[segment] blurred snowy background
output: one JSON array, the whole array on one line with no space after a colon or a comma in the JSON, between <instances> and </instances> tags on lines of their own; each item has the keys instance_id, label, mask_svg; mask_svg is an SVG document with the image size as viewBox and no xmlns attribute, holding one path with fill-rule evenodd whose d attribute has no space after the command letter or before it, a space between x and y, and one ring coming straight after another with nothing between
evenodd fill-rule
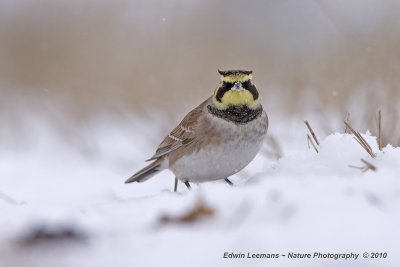
<instances>
[{"instance_id":1,"label":"blurred snowy background","mask_svg":"<svg viewBox=\"0 0 400 267\"><path fill-rule=\"evenodd\" d=\"M400 170L400 63L400 2L394 0L286 1L126 1L21 1L1 0L0 8L0 266L147 266L164 264L178 266L235 265L274 265L331 266L339 263L348 266L389 266L400 263L400 257L396 251L400 244L400 183L398 177ZM160 141L187 112L211 94L219 82L218 69L252 69L270 119L270 131L262 152L245 170L232 178L238 187L232 188L218 182L201 185L189 193L181 184L177 195L172 193L173 175L166 171L147 183L124 185L124 180L143 165ZM336 253L388 252L387 259L360 259L356 261L261 259L223 259L224 252L279 253L286 254L290 251L304 253L317 251ZM362 132L377 156L372 159L345 129L343 122L347 117L354 128ZM318 154L307 146L305 120L309 121L321 142ZM183 223L180 217L195 209L200 203L206 206L203 218ZM385 147L381 152L376 143L378 110L382 111L382 142ZM363 172L348 165L363 166L362 158L377 168Z\"/></svg>"}]
</instances>

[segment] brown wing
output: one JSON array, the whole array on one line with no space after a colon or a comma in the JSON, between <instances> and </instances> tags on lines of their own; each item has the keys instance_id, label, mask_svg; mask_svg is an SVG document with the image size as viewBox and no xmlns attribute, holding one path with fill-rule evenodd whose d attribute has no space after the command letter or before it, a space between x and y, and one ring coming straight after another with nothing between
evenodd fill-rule
<instances>
[{"instance_id":1,"label":"brown wing","mask_svg":"<svg viewBox=\"0 0 400 267\"><path fill-rule=\"evenodd\" d=\"M182 121L162 142L159 146L155 153L148 161L154 160L166 155L182 146L188 145L193 142L196 138L196 130L198 123L199 117L203 111L204 106L208 100L207 100L186 115Z\"/></svg>"}]
</instances>

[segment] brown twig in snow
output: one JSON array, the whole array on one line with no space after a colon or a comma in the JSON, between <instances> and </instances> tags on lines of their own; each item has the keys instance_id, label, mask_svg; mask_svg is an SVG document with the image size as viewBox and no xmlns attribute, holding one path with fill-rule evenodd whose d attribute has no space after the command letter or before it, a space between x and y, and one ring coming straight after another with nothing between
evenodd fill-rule
<instances>
[{"instance_id":1,"label":"brown twig in snow","mask_svg":"<svg viewBox=\"0 0 400 267\"><path fill-rule=\"evenodd\" d=\"M377 169L377 167L371 163L363 159L360 160L366 165L366 166L369 170L376 171Z\"/></svg>"},{"instance_id":2,"label":"brown twig in snow","mask_svg":"<svg viewBox=\"0 0 400 267\"><path fill-rule=\"evenodd\" d=\"M306 119L305 123L312 136L315 141L315 142L319 147L319 142L313 130L307 120Z\"/></svg>"},{"instance_id":3,"label":"brown twig in snow","mask_svg":"<svg viewBox=\"0 0 400 267\"><path fill-rule=\"evenodd\" d=\"M371 163L363 159L361 159L361 162L365 164L365 165L361 167L352 165L349 165L350 168L353 168L361 170L363 173L369 170L373 171L377 171L377 167Z\"/></svg>"},{"instance_id":4,"label":"brown twig in snow","mask_svg":"<svg viewBox=\"0 0 400 267\"><path fill-rule=\"evenodd\" d=\"M316 152L316 153L320 153L319 152L315 144L314 143L314 142L309 134L307 134L308 147L310 148L310 142Z\"/></svg>"},{"instance_id":5,"label":"brown twig in snow","mask_svg":"<svg viewBox=\"0 0 400 267\"><path fill-rule=\"evenodd\" d=\"M379 150L382 151L381 133L381 122L382 118L381 114L381 110L378 111L377 125L378 129L377 140Z\"/></svg>"},{"instance_id":6,"label":"brown twig in snow","mask_svg":"<svg viewBox=\"0 0 400 267\"><path fill-rule=\"evenodd\" d=\"M350 119L349 121L350 114L351 113L347 112L346 113L345 121L349 124L350 124ZM348 128L346 124L345 129L345 133L350 133L349 129Z\"/></svg>"},{"instance_id":7,"label":"brown twig in snow","mask_svg":"<svg viewBox=\"0 0 400 267\"><path fill-rule=\"evenodd\" d=\"M345 124L354 136L354 138L367 152L373 158L377 157L376 156L376 155L373 151L371 147L368 143L361 135L359 132L354 130L350 125L350 124L345 121L344 122Z\"/></svg>"}]
</instances>

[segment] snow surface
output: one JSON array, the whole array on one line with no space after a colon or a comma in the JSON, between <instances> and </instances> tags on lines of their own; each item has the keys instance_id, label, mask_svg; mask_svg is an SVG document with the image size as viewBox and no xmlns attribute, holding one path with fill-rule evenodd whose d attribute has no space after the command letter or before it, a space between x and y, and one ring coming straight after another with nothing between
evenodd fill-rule
<instances>
[{"instance_id":1,"label":"snow surface","mask_svg":"<svg viewBox=\"0 0 400 267\"><path fill-rule=\"evenodd\" d=\"M379 153L374 136L364 135L378 156L373 160L349 134L334 134L321 137L320 154L308 148L305 136L307 132L302 120L272 125L270 134L275 136L283 150L283 157L277 161L261 152L246 169L231 178L236 185L233 189L223 182L204 183L189 191L180 183L177 193L172 193L173 175L167 170L145 183L124 185L123 181L144 164L144 160L153 153L164 133L147 126L139 119L132 119L129 123L116 121L98 122L79 131L80 138L66 140L39 121L31 124L30 141L22 147L14 145L4 146L0 153L0 267L29 266L75 266L247 266L251 265L286 266L400 266L400 179L400 149L387 146ZM223 259L224 252L233 253L339 253L388 252L387 259L363 259L361 255L355 260L310 259ZM84 233L87 238L84 242L52 242L22 247L18 242L36 225L45 225L56 228L67 225ZM160 218L165 215L178 217L193 209L200 200L215 211L215 216L190 223L160 224ZM348 165L362 166L361 157L377 166L377 171L362 172Z\"/></svg>"}]
</instances>

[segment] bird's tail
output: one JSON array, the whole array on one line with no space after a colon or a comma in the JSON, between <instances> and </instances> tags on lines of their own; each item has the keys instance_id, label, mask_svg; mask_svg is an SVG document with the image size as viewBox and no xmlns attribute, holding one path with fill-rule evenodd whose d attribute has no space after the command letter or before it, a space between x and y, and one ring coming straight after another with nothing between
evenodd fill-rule
<instances>
[{"instance_id":1,"label":"bird's tail","mask_svg":"<svg viewBox=\"0 0 400 267\"><path fill-rule=\"evenodd\" d=\"M162 165L164 158L160 158L158 159L139 171L126 180L125 183L138 182L143 182L149 179L155 175L155 174L164 169L164 167Z\"/></svg>"}]
</instances>

